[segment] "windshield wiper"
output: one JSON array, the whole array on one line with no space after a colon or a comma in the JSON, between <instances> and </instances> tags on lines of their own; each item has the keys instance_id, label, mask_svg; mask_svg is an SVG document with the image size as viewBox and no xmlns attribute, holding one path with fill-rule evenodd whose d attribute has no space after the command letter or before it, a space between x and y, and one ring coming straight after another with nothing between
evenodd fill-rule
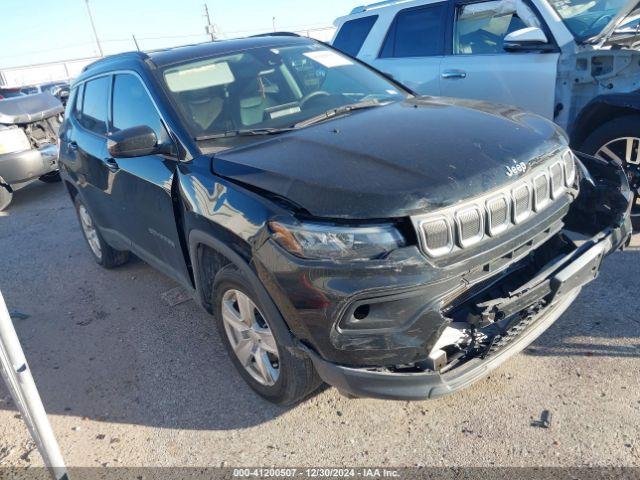
<instances>
[{"instance_id":1,"label":"windshield wiper","mask_svg":"<svg viewBox=\"0 0 640 480\"><path fill-rule=\"evenodd\" d=\"M355 110L370 108L383 105L378 99L372 99L357 103L349 104L332 109L313 117L295 124L292 128L303 128L338 116L343 115Z\"/></svg>"},{"instance_id":2,"label":"windshield wiper","mask_svg":"<svg viewBox=\"0 0 640 480\"><path fill-rule=\"evenodd\" d=\"M233 137L242 136L250 136L271 135L289 132L295 128L290 127L285 128L266 128L252 129L234 130L212 134L204 135L195 137L195 141L201 141Z\"/></svg>"}]
</instances>

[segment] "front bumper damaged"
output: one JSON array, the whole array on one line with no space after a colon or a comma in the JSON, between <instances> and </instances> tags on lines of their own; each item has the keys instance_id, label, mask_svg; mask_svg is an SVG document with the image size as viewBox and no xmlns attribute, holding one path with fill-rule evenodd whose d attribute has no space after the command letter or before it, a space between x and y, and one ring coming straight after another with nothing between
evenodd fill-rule
<instances>
[{"instance_id":1,"label":"front bumper damaged","mask_svg":"<svg viewBox=\"0 0 640 480\"><path fill-rule=\"evenodd\" d=\"M563 220L564 228L529 254L532 258L540 249L543 260L528 263L522 258L493 278L486 278L456 298L441 306L443 323L437 333L444 339L446 331L460 331L460 338L466 337L465 347L455 349L424 338L425 359L407 365L391 365L384 363L362 366L342 364L326 359L307 342L301 342L300 346L312 360L316 369L323 380L348 396L390 399L416 400L440 397L466 387L482 378L509 358L527 347L566 311L585 285L597 278L603 257L628 245L632 232L630 212L633 197L621 166L579 154L583 169L581 177L580 194Z\"/></svg>"}]
</instances>

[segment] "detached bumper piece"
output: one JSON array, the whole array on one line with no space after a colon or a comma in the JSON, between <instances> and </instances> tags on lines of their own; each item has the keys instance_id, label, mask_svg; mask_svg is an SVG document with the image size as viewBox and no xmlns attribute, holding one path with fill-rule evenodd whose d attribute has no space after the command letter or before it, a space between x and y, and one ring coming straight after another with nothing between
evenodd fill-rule
<instances>
[{"instance_id":1,"label":"detached bumper piece","mask_svg":"<svg viewBox=\"0 0 640 480\"><path fill-rule=\"evenodd\" d=\"M416 400L440 397L466 387L485 376L509 358L527 347L567 310L585 285L597 278L603 258L609 253L625 246L629 241L632 229L629 215L633 196L621 167L590 157L580 157L583 167L580 195L565 219L567 227L523 260L515 263L496 276L470 287L442 309L443 323L440 339L425 355L425 361L406 366L356 368L333 364L323 359L310 349L306 349L322 379L346 395L387 399Z\"/></svg>"}]
</instances>

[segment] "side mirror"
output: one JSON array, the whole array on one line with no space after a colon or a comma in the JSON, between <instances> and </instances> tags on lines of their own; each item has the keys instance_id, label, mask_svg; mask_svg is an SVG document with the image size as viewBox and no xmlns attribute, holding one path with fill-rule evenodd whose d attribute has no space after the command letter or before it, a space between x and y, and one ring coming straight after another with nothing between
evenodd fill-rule
<instances>
[{"instance_id":1,"label":"side mirror","mask_svg":"<svg viewBox=\"0 0 640 480\"><path fill-rule=\"evenodd\" d=\"M154 131L149 126L136 126L116 132L109 137L107 141L107 147L110 155L114 158L128 158L139 157L159 153L158 140Z\"/></svg>"},{"instance_id":2,"label":"side mirror","mask_svg":"<svg viewBox=\"0 0 640 480\"><path fill-rule=\"evenodd\" d=\"M539 27L529 27L512 32L504 37L503 44L503 48L507 51L543 50L544 51L553 49L553 46L549 42L544 32Z\"/></svg>"}]
</instances>

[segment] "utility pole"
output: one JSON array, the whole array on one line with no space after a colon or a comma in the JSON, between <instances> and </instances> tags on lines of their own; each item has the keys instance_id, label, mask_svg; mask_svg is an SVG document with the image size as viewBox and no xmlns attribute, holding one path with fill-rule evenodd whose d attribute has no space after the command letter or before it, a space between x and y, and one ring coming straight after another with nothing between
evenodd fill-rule
<instances>
[{"instance_id":1,"label":"utility pole","mask_svg":"<svg viewBox=\"0 0 640 480\"><path fill-rule=\"evenodd\" d=\"M89 3L89 0L85 0L90 21L91 25L99 51L101 57L104 57L104 55L98 36L94 22L91 10Z\"/></svg>"},{"instance_id":2,"label":"utility pole","mask_svg":"<svg viewBox=\"0 0 640 480\"><path fill-rule=\"evenodd\" d=\"M205 30L210 36L212 42L215 41L215 28L211 21L209 13L208 5L206 3L204 4L205 16L207 23Z\"/></svg>"},{"instance_id":3,"label":"utility pole","mask_svg":"<svg viewBox=\"0 0 640 480\"><path fill-rule=\"evenodd\" d=\"M140 51L140 48L136 38L134 34L132 34L132 37L137 50Z\"/></svg>"}]
</instances>

